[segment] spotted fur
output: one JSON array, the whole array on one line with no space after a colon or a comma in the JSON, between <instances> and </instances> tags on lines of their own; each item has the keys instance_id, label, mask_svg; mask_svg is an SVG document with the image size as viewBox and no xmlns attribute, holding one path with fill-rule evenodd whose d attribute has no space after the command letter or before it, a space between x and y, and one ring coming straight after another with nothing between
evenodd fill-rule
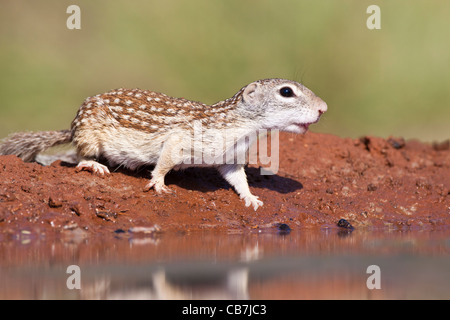
<instances>
[{"instance_id":1,"label":"spotted fur","mask_svg":"<svg viewBox=\"0 0 450 320\"><path fill-rule=\"evenodd\" d=\"M118 88L86 99L78 110L69 130L29 133L18 133L8 137L0 146L0 154L14 154L27 161L33 161L39 152L55 145L72 142L76 147L79 160L78 170L90 170L101 175L109 173L108 167L96 162L99 158L106 159L110 166L121 166L131 169L150 164L156 165L146 189L154 188L158 192L169 190L164 184L164 177L170 170L193 166L215 166L226 180L230 183L245 202L247 206L252 205L255 210L263 203L249 191L243 163L220 162L232 151L235 160L246 153L249 147L257 138L256 131L275 129L304 134L310 124L316 122L327 107L325 103L307 88L297 82L281 79L264 79L252 83L242 88L231 98L209 105L146 90ZM205 154L210 157L211 162L205 160Z\"/></svg>"}]
</instances>

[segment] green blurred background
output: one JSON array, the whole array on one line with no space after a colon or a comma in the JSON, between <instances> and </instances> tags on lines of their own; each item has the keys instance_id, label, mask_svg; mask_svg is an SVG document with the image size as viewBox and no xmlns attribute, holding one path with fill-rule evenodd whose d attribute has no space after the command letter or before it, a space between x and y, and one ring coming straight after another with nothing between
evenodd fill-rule
<instances>
[{"instance_id":1,"label":"green blurred background","mask_svg":"<svg viewBox=\"0 0 450 320\"><path fill-rule=\"evenodd\" d=\"M330 133L345 137L358 137L363 135L400 136L428 141L442 140L450 138L450 1L424 0L319 0L225 0L154 1L60 0L0 0L0 137L19 130L44 130L68 128L79 106L86 97L119 87L137 87L209 103L229 97L246 84L259 78L280 77L301 81L327 102L330 109L312 131ZM81 7L81 30L66 29L67 7L73 3ZM366 28L367 6L377 4L381 9L381 30L370 30Z\"/></svg>"}]
</instances>

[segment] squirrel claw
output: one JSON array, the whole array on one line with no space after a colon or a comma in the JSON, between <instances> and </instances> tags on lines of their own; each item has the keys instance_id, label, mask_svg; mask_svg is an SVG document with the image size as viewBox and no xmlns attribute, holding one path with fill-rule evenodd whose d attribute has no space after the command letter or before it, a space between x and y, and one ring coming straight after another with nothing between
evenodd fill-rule
<instances>
[{"instance_id":1,"label":"squirrel claw","mask_svg":"<svg viewBox=\"0 0 450 320\"><path fill-rule=\"evenodd\" d=\"M101 176L103 176L106 174L110 174L110 172L108 168L104 165L92 160L81 160L76 167L76 172L80 172L80 171L84 170L92 172Z\"/></svg>"},{"instance_id":2,"label":"squirrel claw","mask_svg":"<svg viewBox=\"0 0 450 320\"><path fill-rule=\"evenodd\" d=\"M154 188L157 193L160 194L164 192L165 193L172 193L172 190L165 185L164 182L156 181L153 180L153 179L144 187L144 191L146 192L153 188Z\"/></svg>"}]
</instances>

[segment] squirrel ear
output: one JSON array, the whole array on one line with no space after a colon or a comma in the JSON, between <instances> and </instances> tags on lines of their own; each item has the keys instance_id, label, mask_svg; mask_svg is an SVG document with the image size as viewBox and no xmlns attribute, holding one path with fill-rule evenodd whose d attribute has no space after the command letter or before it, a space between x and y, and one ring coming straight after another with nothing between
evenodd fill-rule
<instances>
[{"instance_id":1,"label":"squirrel ear","mask_svg":"<svg viewBox=\"0 0 450 320\"><path fill-rule=\"evenodd\" d=\"M243 100L246 102L251 102L257 99L257 90L259 86L259 84L255 82L253 82L246 86L243 93Z\"/></svg>"}]
</instances>

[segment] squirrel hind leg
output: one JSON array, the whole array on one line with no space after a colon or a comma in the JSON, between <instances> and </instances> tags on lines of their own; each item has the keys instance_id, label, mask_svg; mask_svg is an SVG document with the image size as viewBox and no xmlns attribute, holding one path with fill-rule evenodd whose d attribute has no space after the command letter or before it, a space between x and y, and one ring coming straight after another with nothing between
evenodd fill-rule
<instances>
[{"instance_id":1,"label":"squirrel hind leg","mask_svg":"<svg viewBox=\"0 0 450 320\"><path fill-rule=\"evenodd\" d=\"M98 175L103 176L106 174L110 174L108 167L104 165L97 162L98 161L84 159L80 161L76 167L76 172L79 172L85 170L85 171L89 171L93 173Z\"/></svg>"}]
</instances>

